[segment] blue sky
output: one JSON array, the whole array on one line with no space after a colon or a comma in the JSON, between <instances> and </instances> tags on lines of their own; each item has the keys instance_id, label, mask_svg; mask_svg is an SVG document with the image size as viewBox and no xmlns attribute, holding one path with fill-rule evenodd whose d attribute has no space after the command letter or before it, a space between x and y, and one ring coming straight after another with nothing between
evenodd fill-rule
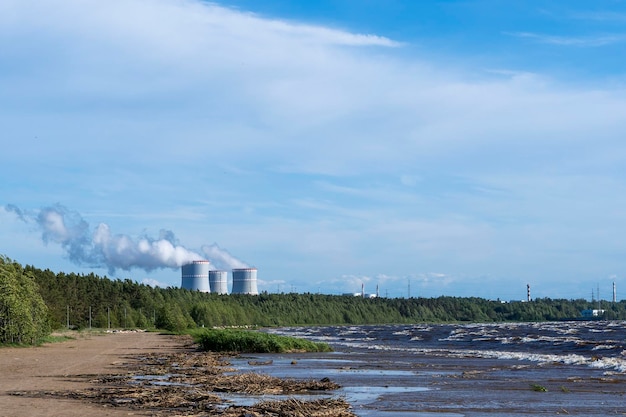
<instances>
[{"instance_id":1,"label":"blue sky","mask_svg":"<svg viewBox=\"0 0 626 417\"><path fill-rule=\"evenodd\" d=\"M380 290L382 296L407 296L432 296L448 295L522 300L530 283L533 297L588 298L599 285L601 298L611 299L612 282L625 289L626 179L626 3L622 1L484 1L335 0L302 2L249 0L213 2L190 0L35 1L10 0L0 3L0 252L22 263L58 271L100 274L166 286L180 285L179 264L200 255L219 267L256 266L260 290L337 293Z\"/></svg>"}]
</instances>

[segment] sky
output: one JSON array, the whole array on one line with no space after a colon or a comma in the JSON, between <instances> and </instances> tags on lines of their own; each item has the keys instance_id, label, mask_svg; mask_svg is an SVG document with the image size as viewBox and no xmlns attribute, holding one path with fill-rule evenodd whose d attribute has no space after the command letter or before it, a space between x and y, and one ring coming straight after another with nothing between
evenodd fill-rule
<instances>
[{"instance_id":1,"label":"sky","mask_svg":"<svg viewBox=\"0 0 626 417\"><path fill-rule=\"evenodd\" d=\"M0 5L0 253L18 262L57 272L91 273L166 287L180 285L180 264L207 258L215 268L257 267L259 291L338 294L364 291L391 297L473 296L506 300L525 300L527 283L533 297L611 299L613 281L620 300L626 290L626 2L618 0L428 0L323 0L302 2L273 0L48 0L3 0Z\"/></svg>"}]
</instances>

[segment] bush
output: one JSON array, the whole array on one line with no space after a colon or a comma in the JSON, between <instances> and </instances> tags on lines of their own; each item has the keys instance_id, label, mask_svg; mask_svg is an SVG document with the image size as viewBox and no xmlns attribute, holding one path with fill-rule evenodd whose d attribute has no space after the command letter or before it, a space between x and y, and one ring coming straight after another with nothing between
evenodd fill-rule
<instances>
[{"instance_id":1,"label":"bush","mask_svg":"<svg viewBox=\"0 0 626 417\"><path fill-rule=\"evenodd\" d=\"M48 321L48 310L40 294L36 283L32 275L24 270L20 265L0 255L0 344L35 344L49 333L50 329Z\"/></svg>"},{"instance_id":2,"label":"bush","mask_svg":"<svg viewBox=\"0 0 626 417\"><path fill-rule=\"evenodd\" d=\"M207 329L195 335L196 340L200 345L202 349L207 351L228 352L255 353L275 353L298 352L327 352L332 350L326 343L317 343L302 339L285 336L273 335L257 331L228 329Z\"/></svg>"}]
</instances>

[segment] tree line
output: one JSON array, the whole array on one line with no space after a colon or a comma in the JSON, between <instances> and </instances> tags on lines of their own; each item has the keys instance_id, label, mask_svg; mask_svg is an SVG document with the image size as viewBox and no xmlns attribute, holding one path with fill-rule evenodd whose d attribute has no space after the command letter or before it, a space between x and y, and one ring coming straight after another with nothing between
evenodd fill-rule
<instances>
[{"instance_id":1,"label":"tree line","mask_svg":"<svg viewBox=\"0 0 626 417\"><path fill-rule=\"evenodd\" d=\"M597 308L597 304L582 299L572 300L543 298L528 302L515 302L505 303L473 297L403 298L370 298L306 293L260 294L256 296L235 294L229 295L208 294L177 288L155 288L126 279L111 279L93 274L57 273L28 265L23 266L5 257L0 257L0 343L33 343L56 328L141 328L180 331L201 327L238 326L259 326L340 325L431 322L493 322L516 321L551 321L580 317L581 310ZM626 301L614 303L604 302L605 319L626 319Z\"/></svg>"}]
</instances>

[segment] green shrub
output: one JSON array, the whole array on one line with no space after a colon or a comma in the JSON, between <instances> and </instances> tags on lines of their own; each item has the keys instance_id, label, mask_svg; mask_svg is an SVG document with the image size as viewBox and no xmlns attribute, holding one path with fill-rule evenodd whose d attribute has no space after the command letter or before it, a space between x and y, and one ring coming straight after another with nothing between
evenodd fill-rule
<instances>
[{"instance_id":1,"label":"green shrub","mask_svg":"<svg viewBox=\"0 0 626 417\"><path fill-rule=\"evenodd\" d=\"M255 353L275 353L298 352L327 352L332 350L326 343L317 343L303 339L285 336L274 335L252 330L224 329L206 329L195 334L195 338L203 350L209 351L228 352Z\"/></svg>"},{"instance_id":2,"label":"green shrub","mask_svg":"<svg viewBox=\"0 0 626 417\"><path fill-rule=\"evenodd\" d=\"M0 344L37 344L41 339L49 334L50 330L48 318L48 310L39 292L39 288L31 272L23 270L22 266L6 257L0 255Z\"/></svg>"}]
</instances>

